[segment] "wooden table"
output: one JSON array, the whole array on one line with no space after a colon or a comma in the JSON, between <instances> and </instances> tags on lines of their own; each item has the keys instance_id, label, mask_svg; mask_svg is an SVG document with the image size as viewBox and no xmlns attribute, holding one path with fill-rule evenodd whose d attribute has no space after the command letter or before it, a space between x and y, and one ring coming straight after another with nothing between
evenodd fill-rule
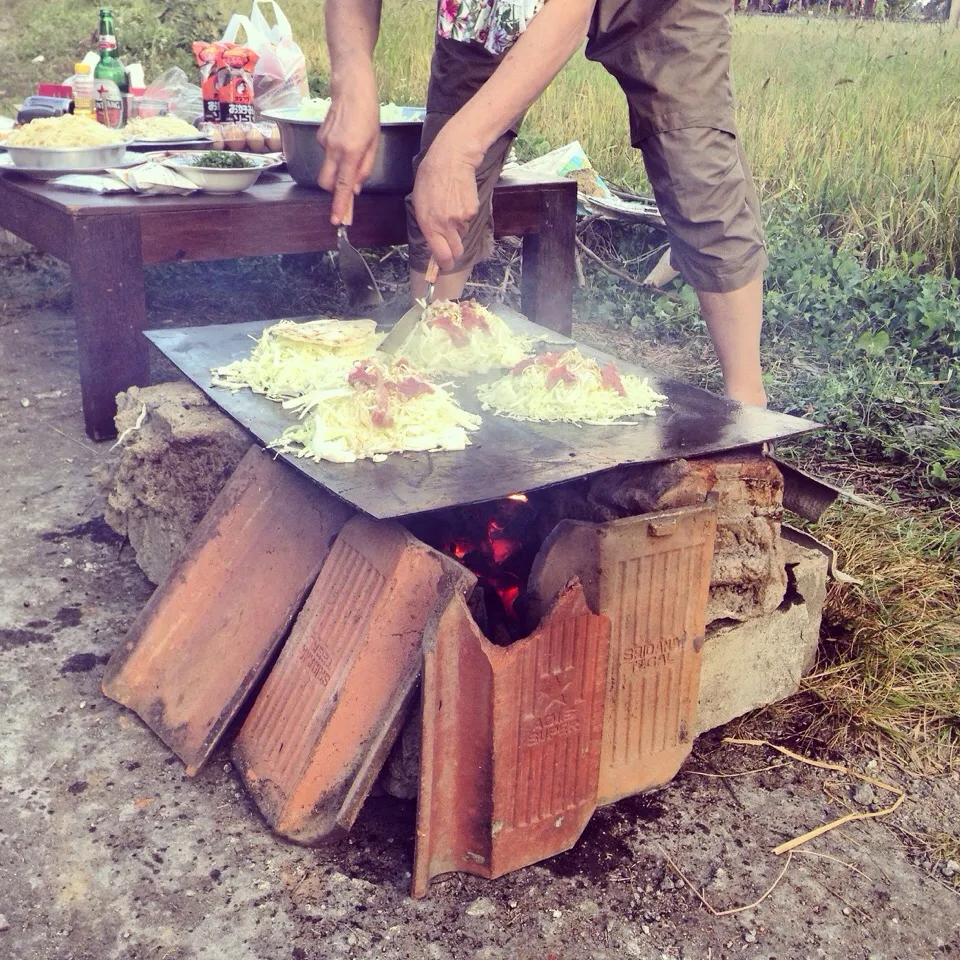
<instances>
[{"instance_id":1,"label":"wooden table","mask_svg":"<svg viewBox=\"0 0 960 960\"><path fill-rule=\"evenodd\" d=\"M287 177L272 178L239 195L141 198L131 195L101 196L61 189L8 174L0 176L0 225L43 251L70 263L79 357L82 402L87 434L97 440L114 437L115 395L131 386L150 384L148 344L142 333L147 325L143 265L310 252L337 248L336 232L329 222L331 197L327 193L297 186ZM493 195L497 236L518 236L523 239L522 309L530 319L567 335L571 330L577 186L571 179L536 182L501 182ZM350 241L362 248L406 243L404 196L362 193L357 199Z\"/></svg>"}]
</instances>

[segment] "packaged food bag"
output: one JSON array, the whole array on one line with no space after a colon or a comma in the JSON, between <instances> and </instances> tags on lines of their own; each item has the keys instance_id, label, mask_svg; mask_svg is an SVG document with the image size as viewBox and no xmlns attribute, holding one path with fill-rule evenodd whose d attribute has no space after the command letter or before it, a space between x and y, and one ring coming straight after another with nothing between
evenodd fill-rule
<instances>
[{"instance_id":1,"label":"packaged food bag","mask_svg":"<svg viewBox=\"0 0 960 960\"><path fill-rule=\"evenodd\" d=\"M228 39L213 43L195 42L192 46L194 54L201 71L201 87L204 120L212 122L248 122L254 120L254 69L259 57L252 48L237 45Z\"/></svg>"}]
</instances>

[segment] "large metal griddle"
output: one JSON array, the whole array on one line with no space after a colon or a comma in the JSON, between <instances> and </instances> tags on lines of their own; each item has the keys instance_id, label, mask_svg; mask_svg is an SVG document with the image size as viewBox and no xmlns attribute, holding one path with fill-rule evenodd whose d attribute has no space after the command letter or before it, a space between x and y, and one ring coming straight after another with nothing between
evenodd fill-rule
<instances>
[{"instance_id":1,"label":"large metal griddle","mask_svg":"<svg viewBox=\"0 0 960 960\"><path fill-rule=\"evenodd\" d=\"M283 456L295 467L328 490L375 518L384 519L501 498L513 493L549 486L628 464L652 463L751 446L816 429L819 425L803 419L741 405L676 380L656 376L635 365L616 360L620 370L650 377L651 384L669 400L654 418L640 418L637 425L594 426L516 421L482 412L475 395L477 384L500 376L496 373L463 381L453 390L464 408L483 414L483 424L465 451L395 454L379 464L366 459L352 464L337 464ZM228 414L266 445L275 440L296 418L278 404L245 390L235 392L211 386L210 369L249 355L254 339L275 321L150 331L145 334L161 352ZM571 345L575 342L546 330L505 307L494 309L516 332L536 337L549 336L551 344ZM581 343L580 349L605 363L614 358Z\"/></svg>"}]
</instances>

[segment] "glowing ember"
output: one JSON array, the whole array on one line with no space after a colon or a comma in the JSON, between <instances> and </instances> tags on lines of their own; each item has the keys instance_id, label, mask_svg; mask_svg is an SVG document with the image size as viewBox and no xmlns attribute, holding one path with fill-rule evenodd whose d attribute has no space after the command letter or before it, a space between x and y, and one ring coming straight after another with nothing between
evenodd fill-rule
<instances>
[{"instance_id":1,"label":"glowing ember","mask_svg":"<svg viewBox=\"0 0 960 960\"><path fill-rule=\"evenodd\" d=\"M499 589L498 593L504 606L507 615L512 618L516 617L517 615L514 609L514 604L519 595L520 591L519 586L511 586L505 588Z\"/></svg>"},{"instance_id":2,"label":"glowing ember","mask_svg":"<svg viewBox=\"0 0 960 960\"><path fill-rule=\"evenodd\" d=\"M506 539L493 539L490 544L494 562L500 564L506 561L519 548L520 544Z\"/></svg>"},{"instance_id":3,"label":"glowing ember","mask_svg":"<svg viewBox=\"0 0 960 960\"><path fill-rule=\"evenodd\" d=\"M486 616L482 625L490 638L499 643L507 643L524 636L523 601L526 582L538 547L536 522L537 510L524 493L516 493L501 500L464 508L410 525L411 531L422 540L458 560L476 575L484 598Z\"/></svg>"}]
</instances>

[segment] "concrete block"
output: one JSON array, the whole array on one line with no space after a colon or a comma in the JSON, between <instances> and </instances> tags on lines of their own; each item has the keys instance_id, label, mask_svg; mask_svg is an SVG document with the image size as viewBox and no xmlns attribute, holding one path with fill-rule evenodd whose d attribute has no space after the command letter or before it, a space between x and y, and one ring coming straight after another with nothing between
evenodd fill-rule
<instances>
[{"instance_id":1,"label":"concrete block","mask_svg":"<svg viewBox=\"0 0 960 960\"><path fill-rule=\"evenodd\" d=\"M176 382L141 388L134 387L118 395L118 411L115 421L120 439L113 461L99 470L97 481L107 500L105 520L117 533L128 538L140 567L151 582L161 584L210 506L252 444L250 435L212 404L199 389L185 382Z\"/></svg>"},{"instance_id":2,"label":"concrete block","mask_svg":"<svg viewBox=\"0 0 960 960\"><path fill-rule=\"evenodd\" d=\"M783 479L777 467L766 457L737 452L608 471L591 482L587 501L601 510L625 516L703 504L709 498L717 504L718 522L707 615L708 624L721 619L742 621L774 612L782 603L786 588L785 562L779 533L782 519Z\"/></svg>"},{"instance_id":3,"label":"concrete block","mask_svg":"<svg viewBox=\"0 0 960 960\"><path fill-rule=\"evenodd\" d=\"M814 666L818 644L822 611L826 594L827 560L822 554L782 540L781 546L788 585L783 603L771 613L741 623L714 625L707 630L703 656L696 724L696 734L715 728L751 711L786 698L797 692L802 676Z\"/></svg>"}]
</instances>

